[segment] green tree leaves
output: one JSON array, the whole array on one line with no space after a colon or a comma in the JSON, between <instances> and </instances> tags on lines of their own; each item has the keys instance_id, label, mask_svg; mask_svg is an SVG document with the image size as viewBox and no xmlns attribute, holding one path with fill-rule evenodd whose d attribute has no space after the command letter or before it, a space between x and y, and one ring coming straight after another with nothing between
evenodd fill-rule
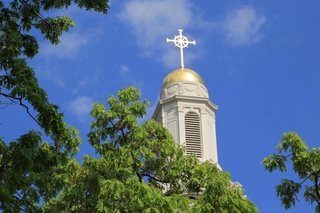
<instances>
[{"instance_id":1,"label":"green tree leaves","mask_svg":"<svg viewBox=\"0 0 320 213\"><path fill-rule=\"evenodd\" d=\"M60 43L59 37L64 33L62 32L66 32L70 29L69 28L74 26L75 24L73 21L66 16L60 16L53 18L49 17L42 19L36 24L35 23L35 28L40 29L41 33L43 34L45 39L49 40L51 43L56 45Z\"/></svg>"},{"instance_id":2,"label":"green tree leaves","mask_svg":"<svg viewBox=\"0 0 320 213\"><path fill-rule=\"evenodd\" d=\"M195 156L184 154L184 148L177 146L168 130L154 120L148 120L141 124L138 123L138 118L144 115L149 102L140 98L140 93L134 86L119 91L117 96L110 96L108 100L109 106L105 107L103 103L95 103L91 113L95 119L91 125L91 130L88 135L90 143L96 150L100 157L84 156L82 166L75 161L67 167L64 177L64 187L58 196L45 203L43 207L45 212L129 212L226 212L230 213L237 212L258 212L257 208L244 196L242 187L230 184L230 174L219 169L211 162L200 163ZM188 197L198 197L195 201Z\"/></svg>"},{"instance_id":3,"label":"green tree leaves","mask_svg":"<svg viewBox=\"0 0 320 213\"><path fill-rule=\"evenodd\" d=\"M39 45L37 39L33 34L38 29L43 36L53 44L58 44L60 36L74 26L74 22L66 16L46 17L48 11L55 9L66 8L73 3L88 10L106 13L109 9L108 0L90 1L70 1L36 0L32 1L24 0L18 0L4 1L0 0L0 105L4 103L1 99L6 99L12 104L16 104L22 106L30 117L39 125L43 132L52 141L48 142L42 141L42 134L32 130L22 135L16 135L15 141L5 141L0 137L0 209L4 212L37 212L40 208L39 201L47 201L56 196L63 186L66 179L65 174L68 168L64 166L72 162L71 156L75 155L81 142L76 129L67 125L63 120L63 114L58 111L58 106L50 103L46 93L39 85L33 69L27 65L27 60L32 58L38 53ZM6 110L2 106L0 110Z\"/></svg>"},{"instance_id":4,"label":"green tree leaves","mask_svg":"<svg viewBox=\"0 0 320 213\"><path fill-rule=\"evenodd\" d=\"M67 152L58 152L49 144L41 141L41 134L37 132L31 131L12 142L8 146L2 142L0 152L0 177L1 181L0 190L0 200L2 201L0 207L5 212L11 212L12 209L23 209L23 211L34 211L38 209L37 203L39 203L41 198L46 200L53 196L55 196L62 187L62 181L55 177L60 173L58 164L59 165L63 164L69 158Z\"/></svg>"},{"instance_id":5,"label":"green tree leaves","mask_svg":"<svg viewBox=\"0 0 320 213\"><path fill-rule=\"evenodd\" d=\"M298 195L301 189L304 187L304 199L311 204L316 204L315 212L319 212L320 206L320 148L313 148L309 151L307 146L300 136L294 132L288 132L283 135L281 142L276 147L279 153L268 156L262 162L267 170L271 172L278 170L282 172L287 172L287 161L290 160L294 171L298 176L299 181L285 179L281 180L281 184L276 186L277 195L280 199L285 209L288 209L295 205L298 200Z\"/></svg>"}]
</instances>

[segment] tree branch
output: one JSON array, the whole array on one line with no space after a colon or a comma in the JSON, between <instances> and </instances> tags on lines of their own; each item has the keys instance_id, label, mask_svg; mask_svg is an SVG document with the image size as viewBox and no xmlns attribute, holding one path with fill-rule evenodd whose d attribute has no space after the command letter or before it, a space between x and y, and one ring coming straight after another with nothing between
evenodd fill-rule
<instances>
[{"instance_id":1,"label":"tree branch","mask_svg":"<svg viewBox=\"0 0 320 213\"><path fill-rule=\"evenodd\" d=\"M320 203L316 197L312 194L309 195L317 202L318 206L320 206Z\"/></svg>"},{"instance_id":2,"label":"tree branch","mask_svg":"<svg viewBox=\"0 0 320 213\"><path fill-rule=\"evenodd\" d=\"M29 11L34 13L35 14L36 14L39 19L44 20L44 17L36 11L33 9L31 7L27 2L23 0L19 0L20 3L27 8L28 8Z\"/></svg>"},{"instance_id":3,"label":"tree branch","mask_svg":"<svg viewBox=\"0 0 320 213\"><path fill-rule=\"evenodd\" d=\"M121 135L124 139L126 144L128 143L126 135L122 127L121 127L119 128L118 128L121 133ZM134 166L136 171L138 168L138 167L135 162L136 159L135 158L132 152L132 151L131 149L130 154L134 162ZM141 173L140 175L137 171L136 174L138 176L139 180L139 182L142 182L142 178ZM116 125L110 120L109 119L109 122L112 126L114 129L117 129ZM118 123L120 122L119 120Z\"/></svg>"},{"instance_id":4,"label":"tree branch","mask_svg":"<svg viewBox=\"0 0 320 213\"><path fill-rule=\"evenodd\" d=\"M0 103L5 106L1 107L0 108L0 109L4 109L8 107L14 103L14 102L11 101L11 103Z\"/></svg>"},{"instance_id":5,"label":"tree branch","mask_svg":"<svg viewBox=\"0 0 320 213\"><path fill-rule=\"evenodd\" d=\"M285 156L287 158L291 156L295 156L295 154L294 153L290 153L292 154L287 154L289 155Z\"/></svg>"},{"instance_id":6,"label":"tree branch","mask_svg":"<svg viewBox=\"0 0 320 213\"><path fill-rule=\"evenodd\" d=\"M31 207L24 203L21 199L14 195L11 197L18 201L21 205L25 206L25 209L23 209L20 205L15 202L12 202L17 206L18 206L21 211L24 212L33 212L28 209L31 208Z\"/></svg>"},{"instance_id":7,"label":"tree branch","mask_svg":"<svg viewBox=\"0 0 320 213\"><path fill-rule=\"evenodd\" d=\"M320 196L318 184L318 174L316 173L320 172L320 171L314 173L315 178L314 183L315 181L315 191L317 192L315 192L317 196L317 199L316 200L320 208Z\"/></svg>"},{"instance_id":8,"label":"tree branch","mask_svg":"<svg viewBox=\"0 0 320 213\"><path fill-rule=\"evenodd\" d=\"M136 170L138 170L138 166L137 167L135 156L134 158L133 149L132 151L131 149L130 154L134 162L135 171ZM121 134L124 139L126 143L128 143L126 135L122 127L120 127ZM138 171L136 173L137 177L138 175L139 181L141 184L142 182L142 175L138 173Z\"/></svg>"},{"instance_id":9,"label":"tree branch","mask_svg":"<svg viewBox=\"0 0 320 213\"><path fill-rule=\"evenodd\" d=\"M19 105L26 109L27 114L40 126L41 126L40 124L32 114L30 113L29 108L29 107L25 105L22 101L23 100L22 97L14 97L4 93L0 92L0 96L1 95L9 99L11 102ZM19 102L18 104L15 100L19 101Z\"/></svg>"},{"instance_id":10,"label":"tree branch","mask_svg":"<svg viewBox=\"0 0 320 213\"><path fill-rule=\"evenodd\" d=\"M164 181L150 175L151 174L145 173L143 175L151 179L161 183L171 183L168 181Z\"/></svg>"}]
</instances>

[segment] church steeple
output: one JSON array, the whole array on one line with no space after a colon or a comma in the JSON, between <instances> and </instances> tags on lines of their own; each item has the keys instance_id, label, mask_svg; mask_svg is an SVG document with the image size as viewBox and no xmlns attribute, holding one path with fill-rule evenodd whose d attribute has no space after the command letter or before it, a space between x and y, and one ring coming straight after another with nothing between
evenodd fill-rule
<instances>
[{"instance_id":1,"label":"church steeple","mask_svg":"<svg viewBox=\"0 0 320 213\"><path fill-rule=\"evenodd\" d=\"M167 42L173 41L176 46L180 48L181 56L181 68L173 71L166 76L163 82L162 89L160 95L160 99L154 113L153 118L162 123L170 132L173 136L174 139L178 144L186 146L186 154L194 154L202 161L211 160L216 163L218 163L218 156L217 151L215 114L218 107L210 101L208 91L201 76L193 70L184 68L183 53L183 48L187 47L189 43L195 44L195 41L190 42L185 36L182 36L182 30L179 30L180 35L176 36L173 40L167 39Z\"/></svg>"}]
</instances>

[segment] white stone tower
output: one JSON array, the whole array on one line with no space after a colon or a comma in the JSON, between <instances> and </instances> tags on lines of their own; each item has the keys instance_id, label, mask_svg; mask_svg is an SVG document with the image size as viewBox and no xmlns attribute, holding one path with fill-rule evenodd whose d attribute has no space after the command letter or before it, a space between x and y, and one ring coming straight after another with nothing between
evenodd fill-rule
<instances>
[{"instance_id":1,"label":"white stone tower","mask_svg":"<svg viewBox=\"0 0 320 213\"><path fill-rule=\"evenodd\" d=\"M187 37L182 35L182 30L179 30L180 35L176 36L173 40L167 39L167 42L174 42L176 46L180 48L181 52L181 68L173 71L166 76L163 82L159 101L152 118L162 123L170 132L177 143L186 146L186 154L195 154L201 161L212 160L213 162L218 164L218 160L216 134L216 112L218 107L210 101L208 91L203 80L199 74L190 69L184 68L183 55L183 48L187 47L189 43L194 44L196 43L188 41Z\"/></svg>"}]
</instances>

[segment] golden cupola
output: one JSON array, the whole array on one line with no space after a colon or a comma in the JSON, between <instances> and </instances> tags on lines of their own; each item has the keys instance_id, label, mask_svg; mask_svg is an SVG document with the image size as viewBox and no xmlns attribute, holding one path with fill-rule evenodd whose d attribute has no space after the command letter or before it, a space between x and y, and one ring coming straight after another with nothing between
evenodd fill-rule
<instances>
[{"instance_id":1,"label":"golden cupola","mask_svg":"<svg viewBox=\"0 0 320 213\"><path fill-rule=\"evenodd\" d=\"M190 69L185 68L182 68L175 70L168 74L163 81L162 87L166 87L168 85L172 83L179 82L186 82L184 81L190 82L194 82L199 83L205 86L204 82L201 76L196 72Z\"/></svg>"},{"instance_id":2,"label":"golden cupola","mask_svg":"<svg viewBox=\"0 0 320 213\"><path fill-rule=\"evenodd\" d=\"M169 99L177 95L181 96L196 97L201 97L208 98L209 96L208 92L203 79L202 78L198 73L190 69L185 68L182 68L175 70L170 73L165 77L163 81L162 88L160 96L160 100L164 100Z\"/></svg>"}]
</instances>

